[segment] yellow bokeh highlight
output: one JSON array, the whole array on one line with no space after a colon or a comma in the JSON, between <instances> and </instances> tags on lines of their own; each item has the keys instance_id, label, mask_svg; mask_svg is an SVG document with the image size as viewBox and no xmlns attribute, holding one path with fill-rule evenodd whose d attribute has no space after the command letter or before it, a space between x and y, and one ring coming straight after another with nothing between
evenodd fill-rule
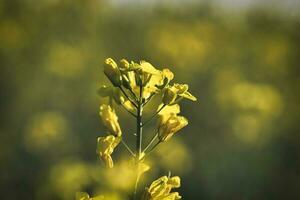
<instances>
[{"instance_id":1,"label":"yellow bokeh highlight","mask_svg":"<svg viewBox=\"0 0 300 200\"><path fill-rule=\"evenodd\" d=\"M184 144L174 137L172 139L167 142L163 143L159 146L155 152L156 152L157 159L153 160L153 162L158 164L163 168L166 170L174 171L177 173L186 173L191 169L192 165L192 159L191 159L189 150ZM178 135L182 134L179 131Z\"/></svg>"},{"instance_id":2,"label":"yellow bokeh highlight","mask_svg":"<svg viewBox=\"0 0 300 200\"><path fill-rule=\"evenodd\" d=\"M232 102L242 109L247 110L256 110L264 115L273 116L280 114L282 107L282 101L279 92L273 87L269 85L253 83L245 82L241 82L232 86L230 93L232 100Z\"/></svg>"},{"instance_id":3,"label":"yellow bokeh highlight","mask_svg":"<svg viewBox=\"0 0 300 200\"><path fill-rule=\"evenodd\" d=\"M56 193L59 196L63 199L74 199L74 195L77 191L81 191L83 187L87 186L88 185L93 182L93 177L97 172L95 171L99 168L97 168L93 165L89 164L79 161L70 161L66 160L59 163L53 167L50 171L49 178L49 182Z\"/></svg>"},{"instance_id":4,"label":"yellow bokeh highlight","mask_svg":"<svg viewBox=\"0 0 300 200\"><path fill-rule=\"evenodd\" d=\"M130 192L134 188L135 180L136 182L137 170L136 165L135 165L133 160L122 160L114 166L114 168L108 170L104 170L103 172L103 176L105 180L105 182L108 186L117 190L127 191Z\"/></svg>"},{"instance_id":5,"label":"yellow bokeh highlight","mask_svg":"<svg viewBox=\"0 0 300 200\"><path fill-rule=\"evenodd\" d=\"M239 139L241 142L245 142L249 144L261 144L269 137L268 128L275 119L280 116L284 106L284 102L278 89L268 84L259 83L246 81L244 77L240 74L238 70L233 70L232 67L224 70L220 70L216 75L215 83L216 99L221 109L226 113L234 111L237 113L231 118L232 129L231 131L235 137Z\"/></svg>"},{"instance_id":6,"label":"yellow bokeh highlight","mask_svg":"<svg viewBox=\"0 0 300 200\"><path fill-rule=\"evenodd\" d=\"M50 48L46 65L46 69L50 72L60 77L65 78L73 78L78 76L83 73L83 72L85 68L84 61L85 63L85 52L78 47L74 47L67 45L59 43L56 43Z\"/></svg>"},{"instance_id":7,"label":"yellow bokeh highlight","mask_svg":"<svg viewBox=\"0 0 300 200\"><path fill-rule=\"evenodd\" d=\"M194 70L201 71L205 71L207 68L201 64L208 55L208 54L211 49L211 42L214 37L214 28L211 23L203 22L195 22L187 24L185 23L178 23L160 22L162 23L155 24L153 29L149 34L149 40L150 46L154 47L150 49L155 49L158 58L162 57L169 60L175 62L177 67L187 67L188 65L189 70L193 69L192 66L199 65Z\"/></svg>"},{"instance_id":8,"label":"yellow bokeh highlight","mask_svg":"<svg viewBox=\"0 0 300 200\"><path fill-rule=\"evenodd\" d=\"M41 151L48 150L52 148L63 140L68 132L69 126L67 121L63 115L59 112L53 111L49 111L47 112L39 113L35 115L29 120L24 140L26 146L29 150L38 152Z\"/></svg>"},{"instance_id":9,"label":"yellow bokeh highlight","mask_svg":"<svg viewBox=\"0 0 300 200\"><path fill-rule=\"evenodd\" d=\"M260 139L261 129L263 125L263 121L258 117L254 115L249 114L245 114L237 117L233 122L233 132L236 137L242 141L248 143L254 143Z\"/></svg>"}]
</instances>

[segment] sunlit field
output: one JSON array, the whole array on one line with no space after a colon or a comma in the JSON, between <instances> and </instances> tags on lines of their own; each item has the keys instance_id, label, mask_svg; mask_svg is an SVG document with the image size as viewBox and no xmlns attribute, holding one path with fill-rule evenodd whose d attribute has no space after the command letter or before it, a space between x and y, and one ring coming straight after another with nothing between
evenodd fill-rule
<instances>
[{"instance_id":1,"label":"sunlit field","mask_svg":"<svg viewBox=\"0 0 300 200\"><path fill-rule=\"evenodd\" d=\"M82 200L174 200L179 198L141 197L154 181L166 175L166 183L185 200L249 200L300 199L300 143L299 130L300 108L299 104L300 79L299 75L300 35L300 2L291 0L285 1L270 0L254 1L245 0L185 1L86 0L82 1L62 0L1 0L0 5L0 83L1 90L0 107L1 113L0 140L0 199L21 200L68 200L73 199ZM159 145L151 150L151 154L143 159L143 175L139 178L136 198L134 199L134 190L137 178L137 164L144 154L136 152L136 120L129 112L136 112L127 101L125 109L118 101L118 95L111 99L103 91L102 84L118 89L116 79L112 80L105 67L115 65L106 58L112 58L120 68L124 58L142 65L141 59L160 71L136 69L135 73L143 73L144 81L162 74L162 78L147 88L146 100L153 92L157 92L143 110L143 120L149 118L164 104L180 104L180 118L175 118L180 125L177 133L166 131L158 116L143 129L142 151L156 132ZM177 102L164 90L175 83L187 84L189 94L176 93L176 98L185 98ZM110 136L117 140L121 136L136 157L132 157L120 140L114 144L110 143L110 153L104 152L100 137ZM109 113L109 122L105 122L100 105L110 105L113 100L115 105L110 108L101 106ZM167 73L163 73L163 69L169 69L175 77ZM139 90L133 90L137 97L138 104ZM121 95L123 104L127 98ZM180 176L180 188L177 180Z\"/></svg>"}]
</instances>

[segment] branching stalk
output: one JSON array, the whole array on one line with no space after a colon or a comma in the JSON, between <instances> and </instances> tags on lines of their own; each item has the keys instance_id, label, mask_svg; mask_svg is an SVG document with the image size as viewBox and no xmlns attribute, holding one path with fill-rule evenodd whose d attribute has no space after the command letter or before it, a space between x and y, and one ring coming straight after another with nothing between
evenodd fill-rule
<instances>
[{"instance_id":1,"label":"branching stalk","mask_svg":"<svg viewBox=\"0 0 300 200\"><path fill-rule=\"evenodd\" d=\"M150 149L150 147L153 143L158 137L158 132L156 133L155 134L150 141L143 151L145 153L146 152L149 147Z\"/></svg>"},{"instance_id":2,"label":"branching stalk","mask_svg":"<svg viewBox=\"0 0 300 200\"><path fill-rule=\"evenodd\" d=\"M137 168L142 154L142 128L143 130L142 123L142 115L143 109L142 100L143 88L141 84L140 87L140 95L137 110L137 129L136 146L136 160ZM137 174L135 186L134 193L134 199L136 200L136 196L139 179L139 178L138 174Z\"/></svg>"},{"instance_id":3,"label":"branching stalk","mask_svg":"<svg viewBox=\"0 0 300 200\"><path fill-rule=\"evenodd\" d=\"M124 106L125 105L121 103L122 106L128 113L136 118L137 117L136 114L135 114L129 110Z\"/></svg>"},{"instance_id":4,"label":"branching stalk","mask_svg":"<svg viewBox=\"0 0 300 200\"><path fill-rule=\"evenodd\" d=\"M124 140L122 139L121 141L122 143L125 147L128 152L134 157L136 157L136 155L134 153Z\"/></svg>"},{"instance_id":5,"label":"branching stalk","mask_svg":"<svg viewBox=\"0 0 300 200\"><path fill-rule=\"evenodd\" d=\"M133 106L137 108L138 107L134 101L130 98L121 86L119 87L124 96L131 102Z\"/></svg>"}]
</instances>

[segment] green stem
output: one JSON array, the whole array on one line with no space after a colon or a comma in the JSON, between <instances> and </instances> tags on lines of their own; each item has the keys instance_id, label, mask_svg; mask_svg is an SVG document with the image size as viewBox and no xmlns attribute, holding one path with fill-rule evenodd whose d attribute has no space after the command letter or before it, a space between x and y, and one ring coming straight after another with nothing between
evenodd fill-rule
<instances>
[{"instance_id":1,"label":"green stem","mask_svg":"<svg viewBox=\"0 0 300 200\"><path fill-rule=\"evenodd\" d=\"M143 103L143 106L145 106L152 98L156 93L152 93L148 99Z\"/></svg>"},{"instance_id":2,"label":"green stem","mask_svg":"<svg viewBox=\"0 0 300 200\"><path fill-rule=\"evenodd\" d=\"M137 118L137 127L136 152L136 160L137 168L142 154L142 128L143 130L142 123L142 115L143 109L142 100L143 88L141 84L140 87L140 95L138 104L137 109L136 120ZM136 196L138 186L139 178L138 174L137 174L135 186L134 191L134 199L136 200L137 197Z\"/></svg>"},{"instance_id":3,"label":"green stem","mask_svg":"<svg viewBox=\"0 0 300 200\"><path fill-rule=\"evenodd\" d=\"M121 141L122 143L130 154L134 157L135 157L135 155L131 149L123 139Z\"/></svg>"},{"instance_id":4,"label":"green stem","mask_svg":"<svg viewBox=\"0 0 300 200\"><path fill-rule=\"evenodd\" d=\"M150 141L143 151L145 153L147 150L157 138L158 136L158 132L156 133L155 134Z\"/></svg>"},{"instance_id":5,"label":"green stem","mask_svg":"<svg viewBox=\"0 0 300 200\"><path fill-rule=\"evenodd\" d=\"M143 158L144 158L150 154L152 151L153 153L153 151L161 142L162 141L158 141L155 145L153 145L151 149L147 152Z\"/></svg>"},{"instance_id":6,"label":"green stem","mask_svg":"<svg viewBox=\"0 0 300 200\"><path fill-rule=\"evenodd\" d=\"M136 118L137 116L132 112L125 107L124 104L121 103L122 106L128 113Z\"/></svg>"},{"instance_id":7,"label":"green stem","mask_svg":"<svg viewBox=\"0 0 300 200\"><path fill-rule=\"evenodd\" d=\"M127 94L121 86L119 88L124 95L133 105L133 106L137 108L138 107L135 103Z\"/></svg>"}]
</instances>

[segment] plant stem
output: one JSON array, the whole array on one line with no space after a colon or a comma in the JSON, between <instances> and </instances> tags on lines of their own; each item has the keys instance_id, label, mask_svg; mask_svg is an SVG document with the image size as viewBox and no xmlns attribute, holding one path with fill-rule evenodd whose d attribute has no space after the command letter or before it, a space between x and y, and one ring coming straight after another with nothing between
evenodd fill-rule
<instances>
[{"instance_id":1,"label":"plant stem","mask_svg":"<svg viewBox=\"0 0 300 200\"><path fill-rule=\"evenodd\" d=\"M145 153L147 150L157 138L158 136L158 132L156 133L155 134L150 141L143 151Z\"/></svg>"},{"instance_id":2,"label":"plant stem","mask_svg":"<svg viewBox=\"0 0 300 200\"><path fill-rule=\"evenodd\" d=\"M124 95L133 105L133 106L137 108L138 107L135 103L127 94L121 86L119 87L121 91Z\"/></svg>"},{"instance_id":3,"label":"plant stem","mask_svg":"<svg viewBox=\"0 0 300 200\"><path fill-rule=\"evenodd\" d=\"M122 143L130 154L134 157L135 157L135 155L131 149L123 139L121 141Z\"/></svg>"},{"instance_id":4,"label":"plant stem","mask_svg":"<svg viewBox=\"0 0 300 200\"><path fill-rule=\"evenodd\" d=\"M153 151L161 142L162 141L158 141L155 145L153 145L151 149L147 152L143 158L144 158L150 154L152 151L153 153Z\"/></svg>"},{"instance_id":5,"label":"plant stem","mask_svg":"<svg viewBox=\"0 0 300 200\"><path fill-rule=\"evenodd\" d=\"M143 88L141 84L140 87L140 95L137 108L137 112L136 116L137 122L137 129L136 146L136 160L137 168L138 166L142 152L142 128L143 130L142 123L142 114L143 110L142 99ZM136 196L139 179L138 172L137 173L136 181L135 185L134 194L134 199L136 200Z\"/></svg>"},{"instance_id":6,"label":"plant stem","mask_svg":"<svg viewBox=\"0 0 300 200\"><path fill-rule=\"evenodd\" d=\"M121 103L121 105L128 113L136 118L137 116L132 112L126 108L124 104Z\"/></svg>"}]
</instances>

